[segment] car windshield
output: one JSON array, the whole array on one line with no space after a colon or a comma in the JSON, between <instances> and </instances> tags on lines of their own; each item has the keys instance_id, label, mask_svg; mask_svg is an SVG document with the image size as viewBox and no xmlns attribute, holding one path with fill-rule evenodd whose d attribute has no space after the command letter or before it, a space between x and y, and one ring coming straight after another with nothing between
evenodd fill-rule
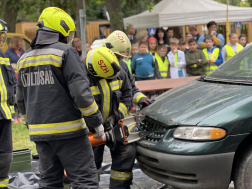
<instances>
[{"instance_id":1,"label":"car windshield","mask_svg":"<svg viewBox=\"0 0 252 189\"><path fill-rule=\"evenodd\" d=\"M248 47L247 47L230 59L224 63L217 69L206 77L205 80L209 80L222 81L234 83L243 83L252 84L252 45L248 45Z\"/></svg>"}]
</instances>

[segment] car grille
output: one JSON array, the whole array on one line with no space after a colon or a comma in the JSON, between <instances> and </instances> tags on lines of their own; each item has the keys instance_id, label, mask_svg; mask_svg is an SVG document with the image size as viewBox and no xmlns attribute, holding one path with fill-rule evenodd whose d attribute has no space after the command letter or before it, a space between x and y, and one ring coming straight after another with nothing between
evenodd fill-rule
<instances>
[{"instance_id":1,"label":"car grille","mask_svg":"<svg viewBox=\"0 0 252 189\"><path fill-rule=\"evenodd\" d=\"M168 131L168 127L167 127L162 123L160 123L150 118L147 118L141 122L137 124L138 131L154 131L151 134L143 139L144 140L155 144L156 143L160 141L164 136L167 131Z\"/></svg>"}]
</instances>

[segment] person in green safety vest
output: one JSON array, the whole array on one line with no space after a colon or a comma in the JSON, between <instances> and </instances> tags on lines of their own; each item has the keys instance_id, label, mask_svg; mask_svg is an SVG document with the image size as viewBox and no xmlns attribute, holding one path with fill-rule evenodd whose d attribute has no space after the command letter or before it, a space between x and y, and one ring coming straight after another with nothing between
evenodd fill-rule
<instances>
[{"instance_id":1,"label":"person in green safety vest","mask_svg":"<svg viewBox=\"0 0 252 189\"><path fill-rule=\"evenodd\" d=\"M157 79L161 79L170 78L170 67L168 59L166 55L167 55L167 49L166 45L162 45L158 46L158 55L156 57L154 72L155 70L155 76Z\"/></svg>"},{"instance_id":2,"label":"person in green safety vest","mask_svg":"<svg viewBox=\"0 0 252 189\"><path fill-rule=\"evenodd\" d=\"M216 69L219 68L217 67L223 63L223 60L221 52L219 48L215 47L214 46L214 41L212 36L210 35L209 35L205 37L205 41L207 48L203 49L203 52L206 58L207 64L205 67L205 75L208 75Z\"/></svg>"},{"instance_id":3,"label":"person in green safety vest","mask_svg":"<svg viewBox=\"0 0 252 189\"><path fill-rule=\"evenodd\" d=\"M123 57L123 59L122 60L126 63L130 73L132 74L131 63L131 59L127 57Z\"/></svg>"},{"instance_id":4,"label":"person in green safety vest","mask_svg":"<svg viewBox=\"0 0 252 189\"><path fill-rule=\"evenodd\" d=\"M186 65L185 56L184 52L183 52L179 50L178 49L179 40L175 38L171 38L170 41L170 46L171 50L168 54L168 58L170 65L170 72L171 78L187 77L186 69Z\"/></svg>"},{"instance_id":5,"label":"person in green safety vest","mask_svg":"<svg viewBox=\"0 0 252 189\"><path fill-rule=\"evenodd\" d=\"M237 34L233 33L232 32L229 36L230 43L228 43L223 47L222 52L223 59L226 61L227 60L234 56L234 55L243 49L243 46L239 44L238 43L238 38Z\"/></svg>"}]
</instances>

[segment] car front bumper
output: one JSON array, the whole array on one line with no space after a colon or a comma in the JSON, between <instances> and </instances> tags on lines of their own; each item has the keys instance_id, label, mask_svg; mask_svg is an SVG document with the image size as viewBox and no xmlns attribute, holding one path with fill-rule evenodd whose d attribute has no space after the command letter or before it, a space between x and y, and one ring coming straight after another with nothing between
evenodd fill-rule
<instances>
[{"instance_id":1,"label":"car front bumper","mask_svg":"<svg viewBox=\"0 0 252 189\"><path fill-rule=\"evenodd\" d=\"M138 145L137 148L137 158L139 166L144 173L150 177L160 182L171 185L178 188L189 189L224 189L228 188L230 181L233 160L235 152L218 154L204 155L177 155L159 152L148 149Z\"/></svg>"}]
</instances>

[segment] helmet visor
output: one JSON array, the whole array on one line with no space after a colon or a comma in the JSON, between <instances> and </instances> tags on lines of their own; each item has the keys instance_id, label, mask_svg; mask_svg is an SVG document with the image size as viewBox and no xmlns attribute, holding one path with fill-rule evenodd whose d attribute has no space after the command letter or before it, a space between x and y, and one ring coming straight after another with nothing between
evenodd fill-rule
<instances>
[{"instance_id":1,"label":"helmet visor","mask_svg":"<svg viewBox=\"0 0 252 189\"><path fill-rule=\"evenodd\" d=\"M69 35L67 38L67 44L71 46L72 46L73 38L74 40L75 31L71 31L70 30Z\"/></svg>"},{"instance_id":2,"label":"helmet visor","mask_svg":"<svg viewBox=\"0 0 252 189\"><path fill-rule=\"evenodd\" d=\"M6 41L7 37L7 31L2 31L4 32L0 32L0 50L2 50Z\"/></svg>"}]
</instances>

